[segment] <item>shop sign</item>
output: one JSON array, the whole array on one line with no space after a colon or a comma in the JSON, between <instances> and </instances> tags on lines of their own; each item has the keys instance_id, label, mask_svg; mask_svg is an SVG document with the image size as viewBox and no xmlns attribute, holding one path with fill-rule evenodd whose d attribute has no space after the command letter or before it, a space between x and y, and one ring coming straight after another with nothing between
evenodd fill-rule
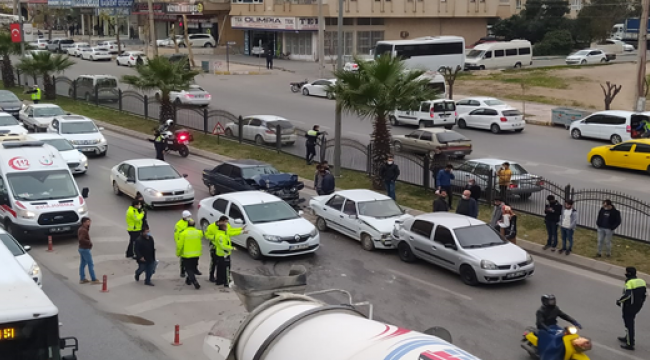
<instances>
[{"instance_id":1,"label":"shop sign","mask_svg":"<svg viewBox=\"0 0 650 360\"><path fill-rule=\"evenodd\" d=\"M139 15L143 15L148 14L149 10L148 3L137 2L133 4L132 14ZM164 14L166 10L166 3L152 3L152 10L154 14Z\"/></svg>"},{"instance_id":2,"label":"shop sign","mask_svg":"<svg viewBox=\"0 0 650 360\"><path fill-rule=\"evenodd\" d=\"M48 0L47 4L49 8L50 7L72 7L73 3L73 1L71 0Z\"/></svg>"},{"instance_id":3,"label":"shop sign","mask_svg":"<svg viewBox=\"0 0 650 360\"><path fill-rule=\"evenodd\" d=\"M134 1L132 0L99 0L99 7L102 8L131 8L133 5Z\"/></svg>"},{"instance_id":4,"label":"shop sign","mask_svg":"<svg viewBox=\"0 0 650 360\"><path fill-rule=\"evenodd\" d=\"M194 4L178 3L169 3L167 6L167 14L202 14L204 8L203 4L199 2Z\"/></svg>"},{"instance_id":5,"label":"shop sign","mask_svg":"<svg viewBox=\"0 0 650 360\"><path fill-rule=\"evenodd\" d=\"M318 23L317 18L306 18L284 17L266 17L244 16L233 16L231 19L231 24L232 28L275 30L291 30L295 31L304 30L318 30Z\"/></svg>"},{"instance_id":6,"label":"shop sign","mask_svg":"<svg viewBox=\"0 0 650 360\"><path fill-rule=\"evenodd\" d=\"M128 16L132 13L130 8L97 8L99 9L95 9L94 14L97 16L103 15L108 16Z\"/></svg>"},{"instance_id":7,"label":"shop sign","mask_svg":"<svg viewBox=\"0 0 650 360\"><path fill-rule=\"evenodd\" d=\"M72 0L72 2L71 7L76 8L98 8L99 6L99 0Z\"/></svg>"}]
</instances>

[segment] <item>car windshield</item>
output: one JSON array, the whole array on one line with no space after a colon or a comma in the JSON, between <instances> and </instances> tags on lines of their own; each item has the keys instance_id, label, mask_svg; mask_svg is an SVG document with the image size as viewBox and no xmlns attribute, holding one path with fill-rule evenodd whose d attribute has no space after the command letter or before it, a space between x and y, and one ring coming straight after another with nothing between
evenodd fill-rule
<instances>
[{"instance_id":1,"label":"car windshield","mask_svg":"<svg viewBox=\"0 0 650 360\"><path fill-rule=\"evenodd\" d=\"M267 122L268 128L275 129L278 125L283 129L289 129L293 128L293 126L289 121L283 120L278 120L274 121L271 121Z\"/></svg>"},{"instance_id":2,"label":"car windshield","mask_svg":"<svg viewBox=\"0 0 650 360\"><path fill-rule=\"evenodd\" d=\"M367 216L377 218L388 218L402 215L403 213L402 209L398 206L394 200L390 199L373 201L362 202L358 203L359 215L363 216Z\"/></svg>"},{"instance_id":3,"label":"car windshield","mask_svg":"<svg viewBox=\"0 0 650 360\"><path fill-rule=\"evenodd\" d=\"M499 106L504 105L506 104L502 101L495 99L491 100L485 100L484 103L488 106Z\"/></svg>"},{"instance_id":4,"label":"car windshield","mask_svg":"<svg viewBox=\"0 0 650 360\"><path fill-rule=\"evenodd\" d=\"M525 169L518 164L516 164L510 163L510 168L512 175L522 175L529 174ZM498 171L501 167L501 165L498 165L494 167L495 171Z\"/></svg>"},{"instance_id":5,"label":"car windshield","mask_svg":"<svg viewBox=\"0 0 650 360\"><path fill-rule=\"evenodd\" d=\"M96 81L96 85L101 88L113 88L117 87L117 80L114 78L98 78Z\"/></svg>"},{"instance_id":6,"label":"car windshield","mask_svg":"<svg viewBox=\"0 0 650 360\"><path fill-rule=\"evenodd\" d=\"M20 102L16 95L8 91L1 91L0 94L0 102Z\"/></svg>"},{"instance_id":7,"label":"car windshield","mask_svg":"<svg viewBox=\"0 0 650 360\"><path fill-rule=\"evenodd\" d=\"M61 122L61 134L70 134L91 133L95 133L100 132L92 121L77 121L73 122Z\"/></svg>"},{"instance_id":8,"label":"car windshield","mask_svg":"<svg viewBox=\"0 0 650 360\"><path fill-rule=\"evenodd\" d=\"M178 179L182 177L172 166L168 165L159 165L157 166L147 166L138 168L138 179L141 181L146 181L167 180Z\"/></svg>"},{"instance_id":9,"label":"car windshield","mask_svg":"<svg viewBox=\"0 0 650 360\"><path fill-rule=\"evenodd\" d=\"M59 151L66 151L75 150L74 146L67 140L65 139L49 139L45 140L40 140L47 144L51 145Z\"/></svg>"},{"instance_id":10,"label":"car windshield","mask_svg":"<svg viewBox=\"0 0 650 360\"><path fill-rule=\"evenodd\" d=\"M467 138L459 133L452 131L448 131L450 132L446 132L438 133L437 132L436 137L439 143L444 144L451 142L454 142L469 141Z\"/></svg>"},{"instance_id":11,"label":"car windshield","mask_svg":"<svg viewBox=\"0 0 650 360\"><path fill-rule=\"evenodd\" d=\"M276 202L264 203L244 206L244 209L251 223L257 224L282 221L295 219L299 217L295 210L289 206L285 201L278 201Z\"/></svg>"},{"instance_id":12,"label":"car windshield","mask_svg":"<svg viewBox=\"0 0 650 360\"><path fill-rule=\"evenodd\" d=\"M25 254L25 251L23 249L11 235L4 233L0 235L0 239L2 242L13 255L14 256L20 256Z\"/></svg>"},{"instance_id":13,"label":"car windshield","mask_svg":"<svg viewBox=\"0 0 650 360\"><path fill-rule=\"evenodd\" d=\"M53 107L35 108L34 111L34 117L52 117L61 115L65 115L63 111L60 107L56 106L58 107Z\"/></svg>"},{"instance_id":14,"label":"car windshield","mask_svg":"<svg viewBox=\"0 0 650 360\"><path fill-rule=\"evenodd\" d=\"M205 90L199 87L192 87L185 91L190 92L201 93L205 92Z\"/></svg>"},{"instance_id":15,"label":"car windshield","mask_svg":"<svg viewBox=\"0 0 650 360\"><path fill-rule=\"evenodd\" d=\"M433 104L433 111L436 112L442 112L455 111L456 109L455 103L452 101L444 101L440 102L437 102Z\"/></svg>"},{"instance_id":16,"label":"car windshield","mask_svg":"<svg viewBox=\"0 0 650 360\"><path fill-rule=\"evenodd\" d=\"M41 171L12 173L6 175L15 200L22 201L28 201L51 200L76 198L78 195L76 184L70 174L69 169L63 170Z\"/></svg>"},{"instance_id":17,"label":"car windshield","mask_svg":"<svg viewBox=\"0 0 650 360\"><path fill-rule=\"evenodd\" d=\"M0 126L8 126L19 125L18 121L12 116L10 115L0 115Z\"/></svg>"},{"instance_id":18,"label":"car windshield","mask_svg":"<svg viewBox=\"0 0 650 360\"><path fill-rule=\"evenodd\" d=\"M580 51L579 51L573 54L574 55L583 56L581 55L586 55L590 52L587 50L582 50Z\"/></svg>"},{"instance_id":19,"label":"car windshield","mask_svg":"<svg viewBox=\"0 0 650 360\"><path fill-rule=\"evenodd\" d=\"M269 165L265 166L259 166L246 168L242 168L242 177L245 179L252 179L254 176L259 175L264 175L281 174L278 170L273 167Z\"/></svg>"},{"instance_id":20,"label":"car windshield","mask_svg":"<svg viewBox=\"0 0 650 360\"><path fill-rule=\"evenodd\" d=\"M482 56L484 52L483 50L471 50L466 56L466 58L478 58L482 57Z\"/></svg>"},{"instance_id":21,"label":"car windshield","mask_svg":"<svg viewBox=\"0 0 650 360\"><path fill-rule=\"evenodd\" d=\"M493 228L486 224L481 225L469 226L468 227L458 228L454 231L459 244L461 248L471 249L472 248L482 248L503 245L507 243Z\"/></svg>"}]
</instances>

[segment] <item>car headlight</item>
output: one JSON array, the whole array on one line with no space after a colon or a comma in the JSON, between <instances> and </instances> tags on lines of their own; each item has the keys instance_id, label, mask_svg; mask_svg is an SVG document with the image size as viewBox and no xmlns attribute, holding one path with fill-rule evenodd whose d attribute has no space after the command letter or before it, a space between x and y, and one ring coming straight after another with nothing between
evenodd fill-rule
<instances>
[{"instance_id":1,"label":"car headlight","mask_svg":"<svg viewBox=\"0 0 650 360\"><path fill-rule=\"evenodd\" d=\"M532 263L533 263L533 257L529 254L527 254L526 266L527 265L528 265Z\"/></svg>"},{"instance_id":2,"label":"car headlight","mask_svg":"<svg viewBox=\"0 0 650 360\"><path fill-rule=\"evenodd\" d=\"M273 242L280 242L281 240L282 239L278 236L272 235L263 235L263 238L268 241Z\"/></svg>"},{"instance_id":3,"label":"car headlight","mask_svg":"<svg viewBox=\"0 0 650 360\"><path fill-rule=\"evenodd\" d=\"M88 205L84 204L82 206L77 209L77 211L79 214L83 214L87 212L87 206Z\"/></svg>"},{"instance_id":4,"label":"car headlight","mask_svg":"<svg viewBox=\"0 0 650 360\"><path fill-rule=\"evenodd\" d=\"M25 209L21 209L17 208L16 211L16 215L19 217L26 219L32 219L34 218L36 214L33 212Z\"/></svg>"},{"instance_id":5,"label":"car headlight","mask_svg":"<svg viewBox=\"0 0 650 360\"><path fill-rule=\"evenodd\" d=\"M147 188L143 191L146 193L151 196L156 197L161 197L162 195L162 193L154 189L150 188Z\"/></svg>"},{"instance_id":6,"label":"car headlight","mask_svg":"<svg viewBox=\"0 0 650 360\"><path fill-rule=\"evenodd\" d=\"M486 260L482 260L480 263L480 267L483 269L492 270L496 270L497 268L496 264L490 261Z\"/></svg>"},{"instance_id":7,"label":"car headlight","mask_svg":"<svg viewBox=\"0 0 650 360\"><path fill-rule=\"evenodd\" d=\"M188 191L193 190L193 188L191 184L188 184L187 189Z\"/></svg>"},{"instance_id":8,"label":"car headlight","mask_svg":"<svg viewBox=\"0 0 650 360\"><path fill-rule=\"evenodd\" d=\"M104 138L99 138L101 139L97 140L97 143L106 144L107 142L108 141Z\"/></svg>"},{"instance_id":9,"label":"car headlight","mask_svg":"<svg viewBox=\"0 0 650 360\"><path fill-rule=\"evenodd\" d=\"M384 240L390 239L391 237L390 233L382 233L381 235L381 239Z\"/></svg>"},{"instance_id":10,"label":"car headlight","mask_svg":"<svg viewBox=\"0 0 650 360\"><path fill-rule=\"evenodd\" d=\"M318 231L315 227L309 234L309 236L313 238L314 237L318 235Z\"/></svg>"},{"instance_id":11,"label":"car headlight","mask_svg":"<svg viewBox=\"0 0 650 360\"><path fill-rule=\"evenodd\" d=\"M40 268L35 262L31 267L30 272L30 276L38 276L40 273Z\"/></svg>"}]
</instances>

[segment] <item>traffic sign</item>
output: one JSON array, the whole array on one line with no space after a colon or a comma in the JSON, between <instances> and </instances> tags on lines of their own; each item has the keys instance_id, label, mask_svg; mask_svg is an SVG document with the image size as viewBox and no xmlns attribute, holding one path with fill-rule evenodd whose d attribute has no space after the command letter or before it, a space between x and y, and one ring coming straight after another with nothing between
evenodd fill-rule
<instances>
[{"instance_id":1,"label":"traffic sign","mask_svg":"<svg viewBox=\"0 0 650 360\"><path fill-rule=\"evenodd\" d=\"M223 126L219 123L221 122L217 122L217 123L213 129L213 135L224 135L225 133Z\"/></svg>"}]
</instances>

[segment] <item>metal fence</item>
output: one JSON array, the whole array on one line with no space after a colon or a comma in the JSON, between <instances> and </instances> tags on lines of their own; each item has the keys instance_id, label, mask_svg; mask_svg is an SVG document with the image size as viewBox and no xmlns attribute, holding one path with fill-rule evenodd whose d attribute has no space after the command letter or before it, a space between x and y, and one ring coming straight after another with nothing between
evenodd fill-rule
<instances>
[{"instance_id":1,"label":"metal fence","mask_svg":"<svg viewBox=\"0 0 650 360\"><path fill-rule=\"evenodd\" d=\"M513 191L507 190L505 194L501 194L495 180L496 174L485 175L470 174L482 188L482 201L489 203L496 197L504 198L515 211L543 217L547 195L554 195L561 204L568 199L574 200L574 205L578 212L578 226L595 229L598 212L604 199L610 199L622 214L622 225L615 231L618 235L631 239L650 243L650 204L632 196L604 189L578 189L568 185L557 184L547 178L539 179L535 190L520 196ZM305 159L307 149L305 145L305 129L296 129L294 134L283 134L281 128L271 129L267 136L261 136L259 131L250 131L243 128L241 117L226 111L207 108L193 108L174 106L175 121L179 125L209 134L215 133L220 129L225 132L220 138L263 147L269 150L294 155L298 159ZM160 103L155 96L151 97L131 90L105 90L96 87L88 89L66 77L61 76L54 79L56 95L67 97L139 116L155 121L159 121ZM434 189L435 179L434 172L446 164L434 164L429 157L405 153L395 153L394 160L401 170L400 182L423 187L427 189ZM373 173L371 157L372 144L364 144L352 139L341 138L342 152L341 168L356 171L369 175ZM334 140L323 136L318 147L318 160L325 160L333 164ZM457 179L452 189L456 195L463 191L465 179ZM33 84L33 79L27 76L22 80ZM463 161L454 161L452 165L459 166Z\"/></svg>"}]
</instances>

